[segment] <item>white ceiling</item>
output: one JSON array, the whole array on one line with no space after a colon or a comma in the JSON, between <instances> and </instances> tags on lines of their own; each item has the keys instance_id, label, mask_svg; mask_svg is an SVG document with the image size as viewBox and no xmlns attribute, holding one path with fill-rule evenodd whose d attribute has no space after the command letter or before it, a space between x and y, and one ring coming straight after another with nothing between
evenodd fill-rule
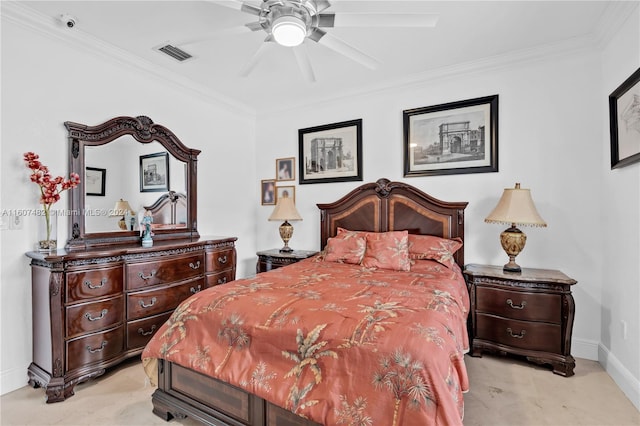
<instances>
[{"instance_id":1,"label":"white ceiling","mask_svg":"<svg viewBox=\"0 0 640 426\"><path fill-rule=\"evenodd\" d=\"M240 34L227 34L219 31L240 27L257 19L253 16L209 1L34 1L14 3L22 14L42 23L60 36L90 44L119 58L212 96L219 96L232 104L259 112L301 105L311 98L315 101L402 84L454 69L535 52L594 44L625 9L625 2L597 1L408 1L331 0L332 6L325 12L438 13L440 18L435 28L331 28L328 32L378 60L380 64L374 71L308 39L305 44L316 78L314 84L305 80L290 49L269 42L267 53L247 77L239 77L239 72L260 46L266 35L263 31ZM167 42L174 43L193 55L194 59L180 63L152 48ZM70 29L59 23L58 16L68 13L77 19L76 27ZM194 39L200 42L185 45L181 41ZM258 5L261 0L246 0Z\"/></svg>"}]
</instances>

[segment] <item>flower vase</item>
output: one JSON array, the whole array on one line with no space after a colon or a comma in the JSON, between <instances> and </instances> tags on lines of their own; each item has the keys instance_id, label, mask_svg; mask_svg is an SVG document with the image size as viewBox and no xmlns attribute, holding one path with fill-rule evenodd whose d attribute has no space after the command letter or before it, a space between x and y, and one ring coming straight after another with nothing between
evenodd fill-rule
<instances>
[{"instance_id":1,"label":"flower vase","mask_svg":"<svg viewBox=\"0 0 640 426\"><path fill-rule=\"evenodd\" d=\"M57 215L53 212L44 211L42 216L38 218L37 250L41 252L57 251Z\"/></svg>"}]
</instances>

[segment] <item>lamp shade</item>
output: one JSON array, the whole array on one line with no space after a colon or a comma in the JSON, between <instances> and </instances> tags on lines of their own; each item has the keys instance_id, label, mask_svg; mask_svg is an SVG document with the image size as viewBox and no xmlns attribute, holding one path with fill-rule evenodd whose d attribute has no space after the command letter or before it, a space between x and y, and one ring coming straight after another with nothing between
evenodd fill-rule
<instances>
[{"instance_id":1,"label":"lamp shade","mask_svg":"<svg viewBox=\"0 0 640 426\"><path fill-rule=\"evenodd\" d=\"M485 218L485 222L490 223L496 223L513 224L527 226L547 227L546 223L539 214L535 206L529 189L524 189L520 188L520 184L516 183L514 188L505 188L503 194L494 210Z\"/></svg>"},{"instance_id":2,"label":"lamp shade","mask_svg":"<svg viewBox=\"0 0 640 426\"><path fill-rule=\"evenodd\" d=\"M270 221L298 221L302 219L295 206L293 199L287 196L283 196L278 198L276 206L268 219Z\"/></svg>"},{"instance_id":3,"label":"lamp shade","mask_svg":"<svg viewBox=\"0 0 640 426\"><path fill-rule=\"evenodd\" d=\"M122 199L120 199L120 200L116 202L114 207L111 212L109 216L113 217L118 216L125 216L128 212L131 214L135 213L134 212L127 201Z\"/></svg>"}]
</instances>

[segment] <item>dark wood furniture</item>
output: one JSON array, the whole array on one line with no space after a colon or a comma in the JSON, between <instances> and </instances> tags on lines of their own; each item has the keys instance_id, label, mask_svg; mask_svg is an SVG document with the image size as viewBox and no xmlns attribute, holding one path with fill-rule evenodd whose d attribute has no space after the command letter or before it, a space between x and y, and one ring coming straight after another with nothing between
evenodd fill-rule
<instances>
[{"instance_id":1,"label":"dark wood furniture","mask_svg":"<svg viewBox=\"0 0 640 426\"><path fill-rule=\"evenodd\" d=\"M532 269L523 268L521 273L504 272L502 266L494 266L470 264L466 266L464 272L470 294L470 348L472 356L481 356L483 351L487 351L524 356L530 361L540 364L551 364L554 373L568 377L574 374L575 361L571 354L571 339L575 308L571 288L577 281L556 270Z\"/></svg>"},{"instance_id":2,"label":"dark wood furniture","mask_svg":"<svg viewBox=\"0 0 640 426\"><path fill-rule=\"evenodd\" d=\"M45 387L47 403L63 401L74 394L74 387L78 383L103 374L107 368L139 354L161 324L167 320L178 304L191 295L206 288L234 280L236 271L235 238L214 237L187 241L157 241L152 248L143 248L138 244L106 249L94 249L48 253L31 252L27 254L31 259L33 311L33 360L28 369L29 384L34 387Z\"/></svg>"},{"instance_id":3,"label":"dark wood furniture","mask_svg":"<svg viewBox=\"0 0 640 426\"><path fill-rule=\"evenodd\" d=\"M405 183L381 179L376 182L365 184L355 189L334 203L317 205L321 213L320 233L322 249L329 238L336 235L338 227L354 230L382 232L407 229L412 233L435 235L447 238L459 237L464 240L464 212L467 202L450 203L438 200ZM158 388L152 395L153 412L165 419L190 417L205 424L226 425L310 425L315 423L309 421L243 390L173 363L160 359L158 363ZM464 262L464 252L462 247L454 256L461 269Z\"/></svg>"},{"instance_id":4,"label":"dark wood furniture","mask_svg":"<svg viewBox=\"0 0 640 426\"><path fill-rule=\"evenodd\" d=\"M256 266L256 273L266 272L275 269L292 264L312 256L318 253L317 251L295 250L291 252L282 252L278 249L271 249L257 252L258 260Z\"/></svg>"}]
</instances>

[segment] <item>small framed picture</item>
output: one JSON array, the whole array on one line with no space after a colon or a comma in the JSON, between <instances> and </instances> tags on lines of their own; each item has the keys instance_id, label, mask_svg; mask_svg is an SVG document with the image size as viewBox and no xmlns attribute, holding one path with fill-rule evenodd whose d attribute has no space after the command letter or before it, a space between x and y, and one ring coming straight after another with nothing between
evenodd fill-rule
<instances>
[{"instance_id":1,"label":"small framed picture","mask_svg":"<svg viewBox=\"0 0 640 426\"><path fill-rule=\"evenodd\" d=\"M283 197L287 197L292 199L295 204L295 186L279 186L277 187L276 188L276 203Z\"/></svg>"},{"instance_id":2,"label":"small framed picture","mask_svg":"<svg viewBox=\"0 0 640 426\"><path fill-rule=\"evenodd\" d=\"M167 151L158 153L140 156L140 192L152 192L169 191L169 157Z\"/></svg>"},{"instance_id":3,"label":"small framed picture","mask_svg":"<svg viewBox=\"0 0 640 426\"><path fill-rule=\"evenodd\" d=\"M609 96L609 103L611 146L611 169L623 167L640 161L640 69L638 69Z\"/></svg>"},{"instance_id":4,"label":"small framed picture","mask_svg":"<svg viewBox=\"0 0 640 426\"><path fill-rule=\"evenodd\" d=\"M277 181L288 181L295 180L295 157L291 157L287 158L276 159L276 171Z\"/></svg>"},{"instance_id":5,"label":"small framed picture","mask_svg":"<svg viewBox=\"0 0 640 426\"><path fill-rule=\"evenodd\" d=\"M363 172L362 165L362 119L354 120L324 125L303 129L299 129L299 184L305 184L356 181L362 181Z\"/></svg>"},{"instance_id":6,"label":"small framed picture","mask_svg":"<svg viewBox=\"0 0 640 426\"><path fill-rule=\"evenodd\" d=\"M413 109L403 111L404 153L404 177L498 172L498 95L484 97Z\"/></svg>"},{"instance_id":7,"label":"small framed picture","mask_svg":"<svg viewBox=\"0 0 640 426\"><path fill-rule=\"evenodd\" d=\"M90 167L86 167L85 172L85 189L86 195L93 196L105 196L106 173L106 169Z\"/></svg>"},{"instance_id":8,"label":"small framed picture","mask_svg":"<svg viewBox=\"0 0 640 426\"><path fill-rule=\"evenodd\" d=\"M261 205L276 205L275 179L267 179L265 180L261 180Z\"/></svg>"}]
</instances>

